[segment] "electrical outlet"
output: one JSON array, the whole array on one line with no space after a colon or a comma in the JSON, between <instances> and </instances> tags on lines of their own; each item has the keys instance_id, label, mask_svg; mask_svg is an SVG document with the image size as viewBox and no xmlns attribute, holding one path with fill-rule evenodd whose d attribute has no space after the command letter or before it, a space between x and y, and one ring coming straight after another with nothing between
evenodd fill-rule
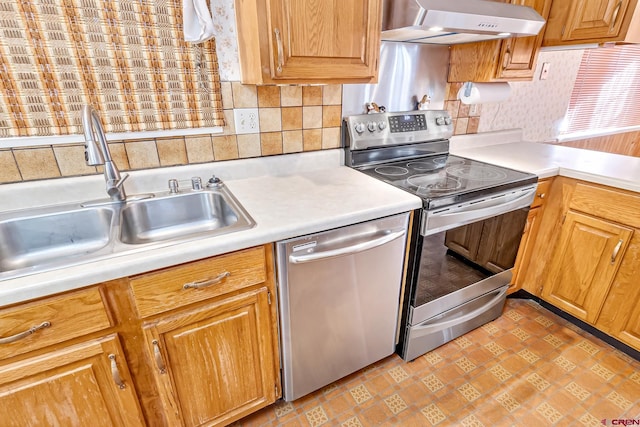
<instances>
[{"instance_id":1,"label":"electrical outlet","mask_svg":"<svg viewBox=\"0 0 640 427\"><path fill-rule=\"evenodd\" d=\"M539 80L546 80L548 77L550 65L549 61L542 64Z\"/></svg>"},{"instance_id":2,"label":"electrical outlet","mask_svg":"<svg viewBox=\"0 0 640 427\"><path fill-rule=\"evenodd\" d=\"M258 108L245 108L243 109L234 109L234 118L235 124L236 134L260 133L259 122Z\"/></svg>"}]
</instances>

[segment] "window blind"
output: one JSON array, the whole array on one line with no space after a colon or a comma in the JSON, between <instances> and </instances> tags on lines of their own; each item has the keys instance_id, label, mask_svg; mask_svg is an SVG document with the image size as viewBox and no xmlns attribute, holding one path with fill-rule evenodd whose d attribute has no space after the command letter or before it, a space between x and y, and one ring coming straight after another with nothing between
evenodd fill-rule
<instances>
[{"instance_id":1,"label":"window blind","mask_svg":"<svg viewBox=\"0 0 640 427\"><path fill-rule=\"evenodd\" d=\"M214 39L198 45L185 42L182 31L182 0L0 0L0 130L0 137L82 134L80 111L84 104L90 104L99 109L106 132L132 132L220 126L224 124L221 94Z\"/></svg>"},{"instance_id":2,"label":"window blind","mask_svg":"<svg viewBox=\"0 0 640 427\"><path fill-rule=\"evenodd\" d=\"M571 135L591 135L601 133L614 132L626 128L640 125L640 46L632 45L625 45L615 47L586 50L583 56L560 135L564 136Z\"/></svg>"}]
</instances>

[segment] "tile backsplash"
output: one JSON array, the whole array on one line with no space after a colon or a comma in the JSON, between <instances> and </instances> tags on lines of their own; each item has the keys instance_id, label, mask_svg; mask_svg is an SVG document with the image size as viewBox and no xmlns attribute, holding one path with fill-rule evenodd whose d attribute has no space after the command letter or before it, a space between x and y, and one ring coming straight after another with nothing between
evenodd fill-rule
<instances>
[{"instance_id":1,"label":"tile backsplash","mask_svg":"<svg viewBox=\"0 0 640 427\"><path fill-rule=\"evenodd\" d=\"M342 112L342 85L310 86L266 86L244 85L235 81L222 81L221 85L226 126L221 134L207 134L178 137L142 139L110 142L109 146L114 161L121 171L218 161L335 148L340 147L340 131ZM84 160L84 150L82 144L27 147L0 150L0 183L94 174L101 172L101 167L87 166ZM236 134L234 122L234 108L258 108L260 133L250 134Z\"/></svg>"}]
</instances>

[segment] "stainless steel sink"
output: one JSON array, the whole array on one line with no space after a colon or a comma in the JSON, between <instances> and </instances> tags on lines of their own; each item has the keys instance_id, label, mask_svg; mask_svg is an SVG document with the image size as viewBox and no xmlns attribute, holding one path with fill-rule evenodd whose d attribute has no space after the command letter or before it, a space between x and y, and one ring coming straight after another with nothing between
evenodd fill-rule
<instances>
[{"instance_id":1,"label":"stainless steel sink","mask_svg":"<svg viewBox=\"0 0 640 427\"><path fill-rule=\"evenodd\" d=\"M227 233L252 227L254 223L233 197L220 191L214 190L207 190L142 200L127 204L121 211L121 227L120 240L127 244L142 244L201 234L205 234L209 236Z\"/></svg>"},{"instance_id":2,"label":"stainless steel sink","mask_svg":"<svg viewBox=\"0 0 640 427\"><path fill-rule=\"evenodd\" d=\"M113 257L197 239L235 232L252 227L256 224L223 183L211 188L176 193L159 193L147 195L143 198L134 196L122 202L102 201L54 206L12 212L0 213L0 280L26 275Z\"/></svg>"},{"instance_id":3,"label":"stainless steel sink","mask_svg":"<svg viewBox=\"0 0 640 427\"><path fill-rule=\"evenodd\" d=\"M17 217L0 221L0 272L21 269L36 266L56 260L89 254L107 246L110 240L110 233L113 214L113 210L106 208L82 208L72 209L65 208L61 211L45 212L31 216Z\"/></svg>"}]
</instances>

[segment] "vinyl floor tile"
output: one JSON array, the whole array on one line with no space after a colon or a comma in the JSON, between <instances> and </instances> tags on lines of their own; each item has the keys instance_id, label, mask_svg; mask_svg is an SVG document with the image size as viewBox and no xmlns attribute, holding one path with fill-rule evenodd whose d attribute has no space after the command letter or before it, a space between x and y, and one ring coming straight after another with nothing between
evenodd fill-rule
<instances>
[{"instance_id":1,"label":"vinyl floor tile","mask_svg":"<svg viewBox=\"0 0 640 427\"><path fill-rule=\"evenodd\" d=\"M619 351L529 300L508 299L503 316L408 363L395 354L294 402L280 401L235 423L237 427L292 426L333 426L356 427L381 426L481 426L492 427L603 426L602 421L629 420L640 425L640 362Z\"/></svg>"}]
</instances>

